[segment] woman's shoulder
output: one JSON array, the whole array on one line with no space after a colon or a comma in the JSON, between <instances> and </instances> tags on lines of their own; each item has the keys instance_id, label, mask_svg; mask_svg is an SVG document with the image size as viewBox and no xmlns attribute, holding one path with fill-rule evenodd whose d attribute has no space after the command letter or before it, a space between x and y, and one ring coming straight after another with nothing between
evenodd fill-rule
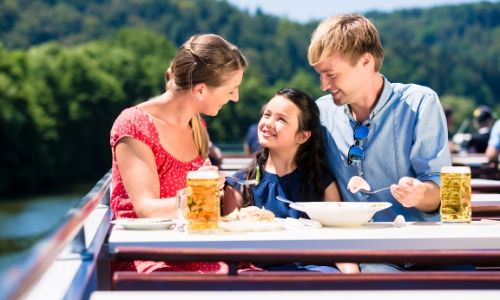
<instances>
[{"instance_id":1,"label":"woman's shoulder","mask_svg":"<svg viewBox=\"0 0 500 300\"><path fill-rule=\"evenodd\" d=\"M149 117L145 111L141 108L137 106L135 106L124 109L116 119L111 130L111 140L116 142L124 136L128 136L142 139L144 136L149 138L154 137L154 131L153 129L154 125Z\"/></svg>"},{"instance_id":2,"label":"woman's shoulder","mask_svg":"<svg viewBox=\"0 0 500 300\"><path fill-rule=\"evenodd\" d=\"M147 114L146 111L138 106L134 106L123 109L115 120L114 123L114 127L123 125L125 123L132 123L136 122L145 118L147 118Z\"/></svg>"}]
</instances>

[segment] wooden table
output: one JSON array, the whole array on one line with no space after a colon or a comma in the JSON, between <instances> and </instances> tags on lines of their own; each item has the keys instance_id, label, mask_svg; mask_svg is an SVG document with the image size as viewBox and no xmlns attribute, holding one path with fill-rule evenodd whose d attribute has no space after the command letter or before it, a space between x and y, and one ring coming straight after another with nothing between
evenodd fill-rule
<instances>
[{"instance_id":1,"label":"wooden table","mask_svg":"<svg viewBox=\"0 0 500 300\"><path fill-rule=\"evenodd\" d=\"M473 193L499 193L500 191L500 180L483 179L477 178L472 178L471 181L471 188Z\"/></svg>"},{"instance_id":2,"label":"wooden table","mask_svg":"<svg viewBox=\"0 0 500 300\"><path fill-rule=\"evenodd\" d=\"M469 154L461 155L463 154L452 155L452 164L456 166L468 166L471 170L471 174L472 178L478 178L500 180L500 170L498 165L489 163L488 158L483 154Z\"/></svg>"},{"instance_id":3,"label":"wooden table","mask_svg":"<svg viewBox=\"0 0 500 300\"><path fill-rule=\"evenodd\" d=\"M381 289L494 289L500 287L500 271L483 271L475 273L450 271L446 272L427 271L423 272L343 274L336 273L316 274L312 272L287 273L263 272L237 274L237 263L249 261L266 264L284 264L294 262L313 264L322 264L335 262L400 263L410 262L435 265L470 264L487 267L500 265L500 223L475 222L463 224L443 224L431 222L426 223L420 222L397 228L390 223L372 223L360 227L344 228L327 228L295 227L280 231L258 232L223 232L208 234L193 234L171 230L138 231L126 230L116 227L111 230L108 240L108 258L119 260L141 259L146 260L185 261L225 261L230 267L228 275L190 274L179 274L167 272L148 274L138 274L134 272L118 272L113 275L112 288L119 290L183 290L187 289L208 290L261 290L280 289L295 290L299 289L310 290Z\"/></svg>"},{"instance_id":4,"label":"wooden table","mask_svg":"<svg viewBox=\"0 0 500 300\"><path fill-rule=\"evenodd\" d=\"M249 165L252 162L253 158L251 157L224 157L220 166L220 169L224 171L234 171L242 169Z\"/></svg>"},{"instance_id":5,"label":"wooden table","mask_svg":"<svg viewBox=\"0 0 500 300\"><path fill-rule=\"evenodd\" d=\"M495 299L499 299L500 290L464 290L456 289L454 290L394 290L390 291L384 290L374 290L360 291L356 290L302 291L195 291L98 291L91 294L90 300L141 300L146 299L150 300L181 299L212 299L223 300L246 299L278 299L295 300L312 299L316 300L325 299L358 299L385 300L440 299L479 299L484 300Z\"/></svg>"},{"instance_id":6,"label":"wooden table","mask_svg":"<svg viewBox=\"0 0 500 300\"><path fill-rule=\"evenodd\" d=\"M451 159L452 161L452 165L468 166L472 167L476 167L484 165L488 163L489 161L485 154L456 154L452 155Z\"/></svg>"},{"instance_id":7,"label":"wooden table","mask_svg":"<svg viewBox=\"0 0 500 300\"><path fill-rule=\"evenodd\" d=\"M500 223L473 222L469 224L443 224L431 222L408 223L406 227L396 228L390 223L371 223L360 227L344 228L324 227L319 229L308 227L294 228L281 231L257 232L223 232L211 234L193 234L169 230L147 231L135 231L113 228L108 239L108 249L111 257L118 259L128 259L132 258L189 261L203 260L212 261L222 260L230 262L252 261L281 263L299 261L310 263L318 263L326 261L392 262L397 263L412 261L411 262L444 264L465 263L500 265Z\"/></svg>"},{"instance_id":8,"label":"wooden table","mask_svg":"<svg viewBox=\"0 0 500 300\"><path fill-rule=\"evenodd\" d=\"M496 193L489 194L472 194L471 200L472 210L472 219L477 220L484 218L489 218L500 219L500 194Z\"/></svg>"},{"instance_id":9,"label":"wooden table","mask_svg":"<svg viewBox=\"0 0 500 300\"><path fill-rule=\"evenodd\" d=\"M431 222L408 222L407 226L399 228L393 227L392 223L379 222L357 227L327 227L319 228L303 227L280 231L254 232L223 232L211 234L192 234L171 230L150 230L138 231L121 229L115 226L112 230L108 239L108 243L110 254L119 246L140 246L164 248L192 248L235 249L247 248L258 249L284 249L307 250L314 248L336 250L392 250L469 249L500 249L500 224L487 224L479 222L473 222L469 224L443 224Z\"/></svg>"}]
</instances>

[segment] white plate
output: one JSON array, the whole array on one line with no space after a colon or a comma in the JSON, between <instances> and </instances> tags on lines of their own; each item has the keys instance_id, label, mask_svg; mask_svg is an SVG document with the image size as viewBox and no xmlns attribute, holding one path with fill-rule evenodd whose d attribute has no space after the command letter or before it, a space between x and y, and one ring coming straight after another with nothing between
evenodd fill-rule
<instances>
[{"instance_id":1,"label":"white plate","mask_svg":"<svg viewBox=\"0 0 500 300\"><path fill-rule=\"evenodd\" d=\"M332 226L349 227L360 226L370 220L376 212L390 207L392 204L388 202L297 202L289 205L295 209L306 213L310 218L319 222L324 226Z\"/></svg>"},{"instance_id":2,"label":"white plate","mask_svg":"<svg viewBox=\"0 0 500 300\"><path fill-rule=\"evenodd\" d=\"M219 222L218 224L220 229L225 230L223 231L240 232L265 231L273 231L282 230L286 229L286 224L282 220L266 221L253 221L237 220L239 221Z\"/></svg>"},{"instance_id":3,"label":"white plate","mask_svg":"<svg viewBox=\"0 0 500 300\"><path fill-rule=\"evenodd\" d=\"M112 221L113 224L122 226L124 229L137 230L151 230L164 229L168 229L172 227L176 224L175 220L162 218L127 218L123 219L117 219Z\"/></svg>"}]
</instances>

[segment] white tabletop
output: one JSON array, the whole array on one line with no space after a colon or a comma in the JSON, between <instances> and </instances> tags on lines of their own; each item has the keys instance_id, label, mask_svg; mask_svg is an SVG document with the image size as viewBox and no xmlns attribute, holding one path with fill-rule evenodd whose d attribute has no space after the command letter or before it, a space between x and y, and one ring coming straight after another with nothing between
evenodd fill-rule
<instances>
[{"instance_id":1,"label":"white tabletop","mask_svg":"<svg viewBox=\"0 0 500 300\"><path fill-rule=\"evenodd\" d=\"M246 299L285 299L289 300L318 299L343 299L398 300L404 299L409 300L416 299L420 300L425 299L452 299L456 300L469 299L479 299L484 300L495 299L500 299L500 290L365 290L361 291L345 290L339 290L317 291L311 291L98 291L91 294L90 300L112 300L116 299L125 300L141 300L146 299L150 300L179 299L212 299L223 300Z\"/></svg>"},{"instance_id":2,"label":"white tabletop","mask_svg":"<svg viewBox=\"0 0 500 300\"><path fill-rule=\"evenodd\" d=\"M471 195L471 199L472 203L487 202L500 202L500 194L496 193L492 194L473 194Z\"/></svg>"},{"instance_id":3,"label":"white tabletop","mask_svg":"<svg viewBox=\"0 0 500 300\"><path fill-rule=\"evenodd\" d=\"M486 164L489 161L486 155L463 155L465 156L457 155L453 155L452 158L452 164L455 165L479 166Z\"/></svg>"},{"instance_id":4,"label":"white tabletop","mask_svg":"<svg viewBox=\"0 0 500 300\"><path fill-rule=\"evenodd\" d=\"M309 227L291 228L280 231L256 232L224 232L208 234L192 234L171 230L153 230L141 231L125 230L118 227L113 228L109 237L109 251L114 252L115 247L124 246L166 247L175 248L252 249L302 249L307 250L314 249L337 250L411 250L456 249L500 249L500 222L475 222L461 224L417 223L408 223L406 227L397 228L388 223L372 223L359 227L345 228L325 227L318 229Z\"/></svg>"},{"instance_id":5,"label":"white tabletop","mask_svg":"<svg viewBox=\"0 0 500 300\"><path fill-rule=\"evenodd\" d=\"M241 169L245 167L251 163L253 159L252 157L239 157L235 158L223 158L220 168L223 170L228 169Z\"/></svg>"},{"instance_id":6,"label":"white tabletop","mask_svg":"<svg viewBox=\"0 0 500 300\"><path fill-rule=\"evenodd\" d=\"M479 178L472 178L471 180L471 184L472 188L477 185L485 186L498 187L500 188L500 180L483 179ZM499 190L500 192L500 189Z\"/></svg>"}]
</instances>

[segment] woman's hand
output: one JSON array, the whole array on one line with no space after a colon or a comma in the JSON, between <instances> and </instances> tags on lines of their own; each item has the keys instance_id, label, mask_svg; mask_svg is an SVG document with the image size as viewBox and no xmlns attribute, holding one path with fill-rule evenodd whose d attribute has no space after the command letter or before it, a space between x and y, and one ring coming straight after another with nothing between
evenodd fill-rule
<instances>
[{"instance_id":1,"label":"woman's hand","mask_svg":"<svg viewBox=\"0 0 500 300\"><path fill-rule=\"evenodd\" d=\"M213 170L217 171L218 169L218 167L211 164L211 161L207 158L204 162L202 166L198 168L200 169L197 170Z\"/></svg>"},{"instance_id":2,"label":"woman's hand","mask_svg":"<svg viewBox=\"0 0 500 300\"><path fill-rule=\"evenodd\" d=\"M217 166L212 165L210 159L207 158L204 162L203 165L197 170L212 170L217 171L219 170ZM225 182L225 176L223 172L219 172L219 186L220 190L223 190Z\"/></svg>"}]
</instances>

